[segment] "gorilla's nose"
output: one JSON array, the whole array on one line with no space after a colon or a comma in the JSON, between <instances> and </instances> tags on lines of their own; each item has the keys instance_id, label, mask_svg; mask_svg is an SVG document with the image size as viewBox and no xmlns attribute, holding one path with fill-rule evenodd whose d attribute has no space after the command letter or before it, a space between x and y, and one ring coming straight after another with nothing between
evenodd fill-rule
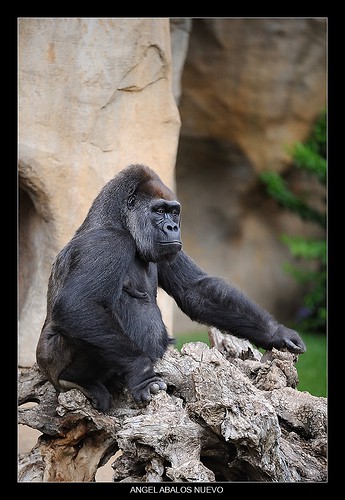
<instances>
[{"instance_id":1,"label":"gorilla's nose","mask_svg":"<svg viewBox=\"0 0 345 500\"><path fill-rule=\"evenodd\" d=\"M176 224L169 221L168 221L163 224L163 231L167 234L175 233L176 236L179 232L179 226Z\"/></svg>"}]
</instances>

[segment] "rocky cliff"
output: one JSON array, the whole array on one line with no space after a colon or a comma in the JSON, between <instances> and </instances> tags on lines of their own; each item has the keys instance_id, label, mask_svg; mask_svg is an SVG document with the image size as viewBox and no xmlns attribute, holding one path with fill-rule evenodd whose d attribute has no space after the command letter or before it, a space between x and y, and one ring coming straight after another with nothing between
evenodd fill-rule
<instances>
[{"instance_id":1,"label":"rocky cliff","mask_svg":"<svg viewBox=\"0 0 345 500\"><path fill-rule=\"evenodd\" d=\"M295 141L302 141L307 137L316 118L326 104L326 34L327 24L325 19L192 19L188 51L182 75L182 92L179 106L182 123L176 169L178 194L183 206L183 239L185 248L209 273L227 278L283 321L290 321L302 294L300 286L282 270L282 264L291 259L288 251L278 238L281 233L308 235L317 235L314 227L279 209L266 195L258 178L259 173L267 169L276 170L292 177L294 188L311 202L320 196L319 186L308 177L290 172L291 160L287 150ZM176 308L174 329L181 332L201 328L184 317Z\"/></svg>"}]
</instances>

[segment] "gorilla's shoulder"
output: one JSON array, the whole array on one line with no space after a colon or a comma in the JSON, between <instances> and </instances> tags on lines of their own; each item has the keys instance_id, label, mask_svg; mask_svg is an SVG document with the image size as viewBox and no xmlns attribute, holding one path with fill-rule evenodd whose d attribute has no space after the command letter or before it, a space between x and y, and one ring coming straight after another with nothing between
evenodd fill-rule
<instances>
[{"instance_id":1,"label":"gorilla's shoulder","mask_svg":"<svg viewBox=\"0 0 345 500\"><path fill-rule=\"evenodd\" d=\"M74 237L72 238L71 243L86 244L86 243L97 242L98 244L105 243L113 242L115 240L121 241L123 245L126 242L130 243L133 239L127 230L121 228L103 227L96 228L90 229L76 233Z\"/></svg>"},{"instance_id":2,"label":"gorilla's shoulder","mask_svg":"<svg viewBox=\"0 0 345 500\"><path fill-rule=\"evenodd\" d=\"M108 256L112 261L117 257L132 256L135 252L135 243L129 232L119 228L95 228L86 231L78 232L75 235L60 253L66 255L73 255L77 254L91 260L98 255Z\"/></svg>"}]
</instances>

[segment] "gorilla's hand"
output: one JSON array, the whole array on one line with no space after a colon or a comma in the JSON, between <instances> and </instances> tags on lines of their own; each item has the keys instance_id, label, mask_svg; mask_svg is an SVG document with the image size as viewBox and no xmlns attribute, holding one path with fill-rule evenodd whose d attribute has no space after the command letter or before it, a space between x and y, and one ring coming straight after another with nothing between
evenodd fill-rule
<instances>
[{"instance_id":1,"label":"gorilla's hand","mask_svg":"<svg viewBox=\"0 0 345 500\"><path fill-rule=\"evenodd\" d=\"M274 347L278 349L285 347L292 353L300 354L306 352L306 347L297 332L284 326L284 325L279 324L277 330L271 339L270 344L270 348Z\"/></svg>"}]
</instances>

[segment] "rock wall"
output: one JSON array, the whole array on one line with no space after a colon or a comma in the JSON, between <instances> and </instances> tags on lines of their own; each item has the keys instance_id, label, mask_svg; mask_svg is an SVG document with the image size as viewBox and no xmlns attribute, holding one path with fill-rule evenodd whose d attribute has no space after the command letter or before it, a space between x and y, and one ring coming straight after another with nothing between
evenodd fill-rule
<instances>
[{"instance_id":1,"label":"rock wall","mask_svg":"<svg viewBox=\"0 0 345 500\"><path fill-rule=\"evenodd\" d=\"M33 363L36 344L45 316L47 283L51 264L57 253L71 237L84 218L92 201L103 185L120 170L130 163L144 163L156 170L167 184L174 187L174 169L180 125L179 115L172 92L172 81L170 27L168 19L52 18L24 18L19 20L19 173L20 195L20 260L19 264L20 320L19 358L21 366L29 366ZM161 303L167 326L171 328L171 302L165 297Z\"/></svg>"},{"instance_id":2,"label":"rock wall","mask_svg":"<svg viewBox=\"0 0 345 500\"><path fill-rule=\"evenodd\" d=\"M234 144L247 157L256 172L267 168L282 169L290 160L285 148L297 140L303 140L309 132L311 124L325 104L326 92L326 19L283 19L199 19L193 20L188 53L184 69L182 84L183 90L180 108L182 124L181 132L183 136L205 138L209 137Z\"/></svg>"},{"instance_id":3,"label":"rock wall","mask_svg":"<svg viewBox=\"0 0 345 500\"><path fill-rule=\"evenodd\" d=\"M284 322L291 320L300 301L303 290L282 268L283 263L291 259L288 250L278 239L283 232L294 235L315 236L319 234L318 229L279 209L275 203L268 199L257 175L265 169L272 169L289 175L297 192L302 192L311 204L325 194L316 183L302 175L289 172L291 158L287 152L288 146L307 137L316 118L326 103L326 19L192 19L189 46L182 77L182 93L179 107L182 123L176 169L178 197L182 203L182 235L185 249L208 273L224 277L239 287L253 299ZM206 328L194 324L175 307L174 320L174 332L182 332Z\"/></svg>"}]
</instances>

